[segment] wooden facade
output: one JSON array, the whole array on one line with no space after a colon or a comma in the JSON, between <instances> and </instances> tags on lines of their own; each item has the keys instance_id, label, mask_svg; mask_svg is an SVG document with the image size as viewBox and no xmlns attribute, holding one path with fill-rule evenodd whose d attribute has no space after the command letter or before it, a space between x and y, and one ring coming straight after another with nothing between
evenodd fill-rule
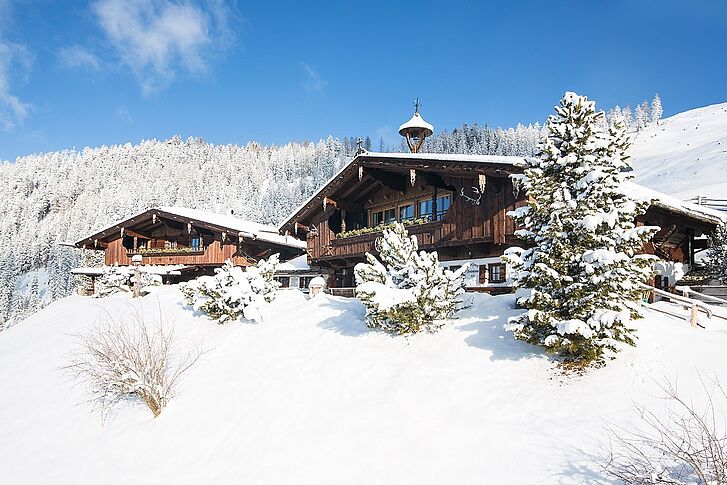
<instances>
[{"instance_id":1,"label":"wooden facade","mask_svg":"<svg viewBox=\"0 0 727 485\"><path fill-rule=\"evenodd\" d=\"M496 268L505 249L517 244L515 223L506 213L526 203L525 194L515 192L509 175L522 172L527 163L523 158L424 154L384 154L366 152L357 156L287 220L280 229L306 238L310 266L328 271L330 287L353 286L353 266L364 260L366 252L378 254L376 246L383 224L393 220L420 219L408 227L409 233L416 236L421 249L437 251L444 266L449 262L455 267L465 261L473 261L477 266L472 279L478 282L476 289L501 290L509 283L490 284L492 271L500 271L506 268ZM704 247L704 241L695 238L713 231L718 220L686 209L663 204L655 200L644 215L637 220L638 224L661 226L661 230L644 249L645 253L655 254L663 259L692 264L695 250ZM433 202L448 197L447 210L432 214ZM414 205L413 213L407 208Z\"/></svg>"},{"instance_id":2,"label":"wooden facade","mask_svg":"<svg viewBox=\"0 0 727 485\"><path fill-rule=\"evenodd\" d=\"M402 158L365 154L359 156L283 225L283 229L306 236L309 262L313 266L330 269L329 285L348 286L353 284L352 266L365 259L365 252L377 254L376 243L382 232L375 227L396 220L404 220L411 235L415 235L422 249L437 250L442 261L500 256L507 246L515 243L515 225L506 213L525 203L524 195L515 193L509 175L517 172L524 159L512 157L510 164L497 160L489 163L482 156L470 161L432 158L432 154L419 154L411 158Z\"/></svg>"},{"instance_id":3,"label":"wooden facade","mask_svg":"<svg viewBox=\"0 0 727 485\"><path fill-rule=\"evenodd\" d=\"M132 257L140 255L142 265L168 265L181 266L191 275L220 266L228 259L238 266L247 266L278 252L283 261L305 253L303 242L291 237L280 236L275 228L269 228L266 232L260 230L261 225L251 225L256 231L247 228L252 224L237 218L187 209L157 208L145 211L107 228L76 243L77 248L104 250L104 264L124 266L132 265Z\"/></svg>"}]
</instances>

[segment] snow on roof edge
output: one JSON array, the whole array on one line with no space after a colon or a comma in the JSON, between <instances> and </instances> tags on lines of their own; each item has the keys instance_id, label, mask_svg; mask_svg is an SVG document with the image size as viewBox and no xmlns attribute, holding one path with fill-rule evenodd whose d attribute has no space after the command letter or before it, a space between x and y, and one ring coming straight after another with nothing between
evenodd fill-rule
<instances>
[{"instance_id":1,"label":"snow on roof edge","mask_svg":"<svg viewBox=\"0 0 727 485\"><path fill-rule=\"evenodd\" d=\"M622 184L629 195L651 200L653 205L659 206L714 223L727 222L727 214L707 207L684 201L631 181L627 181Z\"/></svg>"},{"instance_id":2,"label":"snow on roof edge","mask_svg":"<svg viewBox=\"0 0 727 485\"><path fill-rule=\"evenodd\" d=\"M194 219L214 225L234 230L245 234L241 236L275 244L300 249L305 249L307 243L294 237L281 235L275 226L248 221L233 215L228 215L199 209L171 206L158 206L146 209L131 216L117 221L105 226L106 229L111 228L155 210L190 219ZM76 242L77 245L105 230L101 229L95 231Z\"/></svg>"}]
</instances>

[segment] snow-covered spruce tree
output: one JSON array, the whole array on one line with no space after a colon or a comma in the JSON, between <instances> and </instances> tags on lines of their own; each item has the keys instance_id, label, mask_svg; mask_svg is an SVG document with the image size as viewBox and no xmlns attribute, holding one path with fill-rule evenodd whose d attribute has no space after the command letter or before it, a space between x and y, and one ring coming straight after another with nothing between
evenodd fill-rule
<instances>
[{"instance_id":1,"label":"snow-covered spruce tree","mask_svg":"<svg viewBox=\"0 0 727 485\"><path fill-rule=\"evenodd\" d=\"M202 311L221 324L229 320L235 320L241 316L249 321L262 322L261 310L265 303L271 303L280 284L274 280L274 273L279 261L279 255L275 254L266 259L261 259L257 264L244 269L227 260L221 268L215 269L215 276L202 276L188 282L180 284L180 290L184 294L187 304L192 305L195 310Z\"/></svg>"},{"instance_id":2,"label":"snow-covered spruce tree","mask_svg":"<svg viewBox=\"0 0 727 485\"><path fill-rule=\"evenodd\" d=\"M710 235L710 247L707 252L706 268L711 276L723 282L727 282L727 222L717 226L713 234Z\"/></svg>"},{"instance_id":3,"label":"snow-covered spruce tree","mask_svg":"<svg viewBox=\"0 0 727 485\"><path fill-rule=\"evenodd\" d=\"M635 225L635 217L646 210L648 202L633 200L622 191L622 182L628 178L628 138L621 123L617 123L607 132L598 129L603 112L595 112L595 102L568 91L547 121L547 134L539 157L531 160L523 175L514 176L514 182L527 192L529 204L509 213L521 228L515 234L527 244L528 249L510 248L502 258L515 268L517 286L531 291L517 302L529 311L510 320L506 326L517 338L543 346L567 360L584 364L602 361L607 353L617 351L617 342L634 345L634 332L629 325L632 318L639 318L640 284L650 276L653 258L636 254L659 228Z\"/></svg>"},{"instance_id":4,"label":"snow-covered spruce tree","mask_svg":"<svg viewBox=\"0 0 727 485\"><path fill-rule=\"evenodd\" d=\"M437 321L452 317L461 301L460 297L464 291L464 275L467 268L467 264L456 271L444 270L439 264L437 252L419 251L416 237L409 235L404 225L396 222L390 229L384 229L381 241L380 255L381 261L367 252L367 263L356 264L355 271L357 285L356 294L366 307L366 324L372 328L378 328L394 334L404 334L415 333L423 330L434 331L442 325Z\"/></svg>"}]
</instances>

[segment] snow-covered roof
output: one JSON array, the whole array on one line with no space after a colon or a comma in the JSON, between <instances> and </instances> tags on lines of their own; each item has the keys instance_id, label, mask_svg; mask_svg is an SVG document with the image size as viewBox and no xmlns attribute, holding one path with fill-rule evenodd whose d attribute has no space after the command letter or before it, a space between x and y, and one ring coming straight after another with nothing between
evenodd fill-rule
<instances>
[{"instance_id":1,"label":"snow-covered roof","mask_svg":"<svg viewBox=\"0 0 727 485\"><path fill-rule=\"evenodd\" d=\"M306 243L294 237L281 235L274 226L248 221L230 214L223 214L197 209L169 206L163 206L148 209L123 220L117 222L78 241L76 245L81 246L90 239L98 238L106 231L134 220L148 213L158 212L160 215L175 216L188 222L195 222L204 223L227 230L245 239L263 241L278 245L300 249L305 249Z\"/></svg>"},{"instance_id":2,"label":"snow-covered roof","mask_svg":"<svg viewBox=\"0 0 727 485\"><path fill-rule=\"evenodd\" d=\"M361 155L364 156L374 158L404 159L409 160L426 160L439 161L462 162L490 164L500 164L523 168L527 166L527 161L526 157L514 156L488 155L464 154L419 153L403 152L394 152L390 153L376 152L366 152Z\"/></svg>"},{"instance_id":3,"label":"snow-covered roof","mask_svg":"<svg viewBox=\"0 0 727 485\"><path fill-rule=\"evenodd\" d=\"M307 254L302 255L285 262L278 264L277 271L287 272L300 271L309 271L310 267L307 262Z\"/></svg>"},{"instance_id":4,"label":"snow-covered roof","mask_svg":"<svg viewBox=\"0 0 727 485\"><path fill-rule=\"evenodd\" d=\"M239 235L244 238L265 241L281 245L305 249L307 243L294 237L281 235L275 226L251 222L232 215L221 214L213 212L195 209L176 207L159 207L159 210L165 212L177 215L184 218L206 222L210 224L238 231Z\"/></svg>"},{"instance_id":5,"label":"snow-covered roof","mask_svg":"<svg viewBox=\"0 0 727 485\"><path fill-rule=\"evenodd\" d=\"M721 212L707 207L684 201L641 185L628 181L623 184L625 192L630 196L638 199L646 199L651 201L652 205L663 208L714 224L718 224L722 222L727 222L727 213Z\"/></svg>"},{"instance_id":6,"label":"snow-covered roof","mask_svg":"<svg viewBox=\"0 0 727 485\"><path fill-rule=\"evenodd\" d=\"M404 123L399 127L399 135L405 136L406 131L412 129L421 130L425 130L425 136L431 136L434 131L434 126L424 120L419 113L420 112L415 112L411 119Z\"/></svg>"}]
</instances>

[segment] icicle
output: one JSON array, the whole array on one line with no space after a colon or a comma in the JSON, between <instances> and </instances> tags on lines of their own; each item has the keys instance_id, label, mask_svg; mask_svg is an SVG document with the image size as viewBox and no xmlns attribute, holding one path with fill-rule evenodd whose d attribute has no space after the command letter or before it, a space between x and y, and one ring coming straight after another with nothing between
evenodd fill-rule
<instances>
[{"instance_id":1,"label":"icicle","mask_svg":"<svg viewBox=\"0 0 727 485\"><path fill-rule=\"evenodd\" d=\"M227 235L227 233L223 231L221 235L221 238L222 242L225 242Z\"/></svg>"},{"instance_id":2,"label":"icicle","mask_svg":"<svg viewBox=\"0 0 727 485\"><path fill-rule=\"evenodd\" d=\"M486 183L486 175L484 174L479 174L478 179L480 192L484 193L483 192L485 191Z\"/></svg>"},{"instance_id":3,"label":"icicle","mask_svg":"<svg viewBox=\"0 0 727 485\"><path fill-rule=\"evenodd\" d=\"M97 248L98 246L98 239L94 239L94 248Z\"/></svg>"},{"instance_id":4,"label":"icicle","mask_svg":"<svg viewBox=\"0 0 727 485\"><path fill-rule=\"evenodd\" d=\"M125 231L124 227L121 227L120 232L120 237L122 238L124 237L124 233Z\"/></svg>"},{"instance_id":5,"label":"icicle","mask_svg":"<svg viewBox=\"0 0 727 485\"><path fill-rule=\"evenodd\" d=\"M362 180L363 174L363 167L361 164L358 168L358 175L359 181Z\"/></svg>"},{"instance_id":6,"label":"icicle","mask_svg":"<svg viewBox=\"0 0 727 485\"><path fill-rule=\"evenodd\" d=\"M416 170L414 169L410 169L410 181L412 186L414 186L416 179Z\"/></svg>"},{"instance_id":7,"label":"icicle","mask_svg":"<svg viewBox=\"0 0 727 485\"><path fill-rule=\"evenodd\" d=\"M157 215L155 212L152 216L152 221L154 225L157 221Z\"/></svg>"},{"instance_id":8,"label":"icicle","mask_svg":"<svg viewBox=\"0 0 727 485\"><path fill-rule=\"evenodd\" d=\"M188 232L188 234L191 234L192 229L192 225L191 222L188 222L187 226Z\"/></svg>"},{"instance_id":9,"label":"icicle","mask_svg":"<svg viewBox=\"0 0 727 485\"><path fill-rule=\"evenodd\" d=\"M325 211L327 206L327 197L324 197L323 200L323 211Z\"/></svg>"}]
</instances>

